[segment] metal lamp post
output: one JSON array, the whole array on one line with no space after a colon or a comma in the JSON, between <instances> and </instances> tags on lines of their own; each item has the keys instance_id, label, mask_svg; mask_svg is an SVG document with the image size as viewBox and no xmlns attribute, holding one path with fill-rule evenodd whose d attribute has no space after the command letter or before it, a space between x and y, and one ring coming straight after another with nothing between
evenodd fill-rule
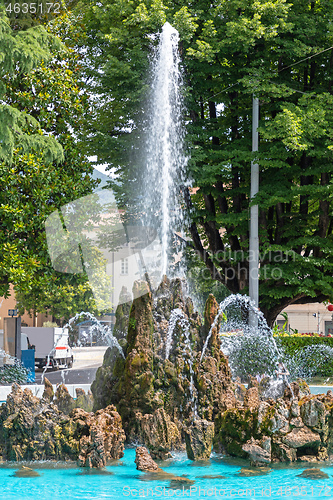
<instances>
[{"instance_id":1,"label":"metal lamp post","mask_svg":"<svg viewBox=\"0 0 333 500\"><path fill-rule=\"evenodd\" d=\"M249 294L251 299L258 308L259 305L259 241L258 230L259 210L258 205L252 205L250 209L250 228L249 251ZM259 98L253 96L252 125L252 152L257 152L258 148L259 134L258 135L259 117ZM251 189L250 196L252 200L259 191L259 164L253 160L251 163ZM252 314L249 319L251 326L257 326L257 318Z\"/></svg>"}]
</instances>

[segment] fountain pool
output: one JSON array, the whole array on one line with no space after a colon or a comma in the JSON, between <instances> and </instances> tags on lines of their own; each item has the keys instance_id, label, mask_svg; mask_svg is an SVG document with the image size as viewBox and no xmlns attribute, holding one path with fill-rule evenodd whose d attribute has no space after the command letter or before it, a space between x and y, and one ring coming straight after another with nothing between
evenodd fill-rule
<instances>
[{"instance_id":1,"label":"fountain pool","mask_svg":"<svg viewBox=\"0 0 333 500\"><path fill-rule=\"evenodd\" d=\"M215 453L208 462L192 462L182 453L175 454L175 459L161 464L165 471L179 477L183 475L194 482L186 487L168 480L151 480L149 476L135 469L135 449L127 449L123 458L109 466L99 474L94 473L66 465L58 464L52 467L45 463L34 464L41 477L15 477L18 465L0 468L1 496L7 500L35 500L52 498L56 500L65 498L69 500L107 499L114 500L124 498L152 498L156 497L167 498L172 497L197 499L206 498L233 498L255 497L279 499L286 497L306 497L314 499L331 496L333 465L329 463L320 468L321 473L317 472L321 465L295 464L291 466L275 466L265 469L252 469L245 461L226 459ZM306 477L305 470L309 470L313 479Z\"/></svg>"}]
</instances>

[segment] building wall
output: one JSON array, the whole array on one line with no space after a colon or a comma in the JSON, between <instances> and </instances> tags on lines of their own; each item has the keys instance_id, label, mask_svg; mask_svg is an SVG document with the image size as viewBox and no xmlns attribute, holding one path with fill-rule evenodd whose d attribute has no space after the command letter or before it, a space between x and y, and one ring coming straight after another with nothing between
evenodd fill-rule
<instances>
[{"instance_id":1,"label":"building wall","mask_svg":"<svg viewBox=\"0 0 333 500\"><path fill-rule=\"evenodd\" d=\"M299 333L318 333L318 312L319 314L319 333L325 334L329 333L333 334L332 312L327 310L327 306L321 303L313 303L309 304L290 305L282 311L288 315L288 328L297 329ZM280 314L277 318L280 324L285 320Z\"/></svg>"},{"instance_id":2,"label":"building wall","mask_svg":"<svg viewBox=\"0 0 333 500\"><path fill-rule=\"evenodd\" d=\"M16 309L16 301L14 291L11 285L10 290L11 295L8 299L0 298L0 330L3 330L4 326L4 318L8 316L8 309ZM36 318L29 316L28 312L24 312L26 313L21 316L22 323L27 324L25 325L30 327L35 326L42 327L45 321L51 321L52 317L47 315L43 313L43 314L39 313Z\"/></svg>"}]
</instances>

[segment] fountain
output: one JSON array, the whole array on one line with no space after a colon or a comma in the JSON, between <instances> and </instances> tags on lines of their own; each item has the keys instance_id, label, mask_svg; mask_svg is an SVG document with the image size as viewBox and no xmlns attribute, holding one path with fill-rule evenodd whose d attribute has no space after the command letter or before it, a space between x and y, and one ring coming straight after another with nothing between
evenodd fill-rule
<instances>
[{"instance_id":1,"label":"fountain","mask_svg":"<svg viewBox=\"0 0 333 500\"><path fill-rule=\"evenodd\" d=\"M145 214L145 225L157 228L161 241L161 266L162 276L170 273L170 250L173 245L174 233L183 229L184 225L184 215L181 209L181 186L188 185L188 181L185 176L185 169L187 161L184 151L184 132L182 115L184 106L181 89L182 83L182 75L180 67L180 58L178 50L179 34L169 23L165 23L162 29L159 42L152 65L153 77L149 114L151 118L146 143L146 162L143 178L144 207L142 209Z\"/></svg>"},{"instance_id":2,"label":"fountain","mask_svg":"<svg viewBox=\"0 0 333 500\"><path fill-rule=\"evenodd\" d=\"M88 312L77 314L66 326L70 327L84 315L110 344L92 387L95 415L76 407L66 416L45 401L40 402L27 392L23 394L15 386L7 404L0 413L0 429L5 445L0 451L4 456L17 460L18 452L25 458L73 458L84 467L104 467L108 459L122 457L125 429L127 442L145 444L154 459L169 459L174 451L183 452L185 443L190 460L209 460L212 450L251 460L254 465L267 465L274 461L325 460L333 447L332 421L333 395L329 394L312 398L306 388L294 383L275 396L266 398L257 381L251 376L247 389L240 381L250 375L267 375L272 378L284 356L260 312L256 310L248 297L238 295L229 297L219 304L211 294L207 300L203 318L194 311L192 300L186 295L181 279L164 277L160 285L155 291L148 280L135 282L133 292L134 298L129 311L121 300L118 305L116 330L122 333L118 339ZM183 151L183 131L181 120L183 105L179 86L181 79L178 51L178 33L167 22L163 27L153 66L154 71L148 148L144 182L145 226L157 228L162 243L161 266L163 274L171 274L172 263L169 255L172 247L173 232L180 231L184 221L180 206L180 185L186 185L185 174L186 158ZM25 406L32 409L22 443L6 430L18 419L18 427L24 419ZM246 321L251 311L257 316L258 327L254 329ZM159 466L150 465L162 475L154 478L165 479ZM44 433L35 436L41 424ZM186 479L175 476L175 480L186 483ZM135 485L134 474L127 481ZM37 442L36 451L31 443Z\"/></svg>"},{"instance_id":3,"label":"fountain","mask_svg":"<svg viewBox=\"0 0 333 500\"><path fill-rule=\"evenodd\" d=\"M87 311L86 312L82 311L83 312L78 313L67 322L62 328L63 333L67 328L72 328L78 320L84 317L90 320L93 324L89 327L88 334L90 336L93 332L97 332L102 340L106 342L106 343L111 349L116 348L119 354L124 358L124 354L122 349L117 338L113 334L109 327L101 323L94 315ZM46 372L50 363L50 358L52 354L61 340L60 335L57 341L48 355L46 363L42 373L41 382L43 383ZM65 374L62 370L61 374L63 382ZM80 341L78 341L77 345L80 346Z\"/></svg>"},{"instance_id":4,"label":"fountain","mask_svg":"<svg viewBox=\"0 0 333 500\"><path fill-rule=\"evenodd\" d=\"M221 328L221 348L228 357L231 368L234 375L243 377L249 375L266 374L272 376L277 369L279 362L282 362L282 355L276 343L271 330L268 326L262 312L257 309L249 297L244 295L237 294L229 296L220 303L218 310L210 331L206 339L201 356L201 362L205 354L205 351L213 330L222 315L223 321ZM251 314L256 318L256 327L252 326L248 319Z\"/></svg>"}]
</instances>

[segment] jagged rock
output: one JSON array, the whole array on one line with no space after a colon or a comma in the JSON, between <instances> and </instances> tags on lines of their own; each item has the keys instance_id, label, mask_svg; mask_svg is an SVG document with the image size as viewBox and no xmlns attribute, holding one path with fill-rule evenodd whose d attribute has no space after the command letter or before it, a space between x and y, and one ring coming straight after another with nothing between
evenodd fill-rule
<instances>
[{"instance_id":1,"label":"jagged rock","mask_svg":"<svg viewBox=\"0 0 333 500\"><path fill-rule=\"evenodd\" d=\"M276 461L287 462L293 462L297 460L297 456L296 449L291 448L285 444L281 442L280 438L275 440L274 441L274 457Z\"/></svg>"},{"instance_id":2,"label":"jagged rock","mask_svg":"<svg viewBox=\"0 0 333 500\"><path fill-rule=\"evenodd\" d=\"M149 454L147 449L144 447L136 447L136 455L135 462L137 466L137 469L146 473L146 480L151 481L166 481L166 480L170 481L169 487L179 489L183 487L188 487L195 482L183 476L176 476L173 474L169 473L158 467L156 463Z\"/></svg>"},{"instance_id":3,"label":"jagged rock","mask_svg":"<svg viewBox=\"0 0 333 500\"><path fill-rule=\"evenodd\" d=\"M287 401L291 401L299 398L300 396L300 388L299 383L295 382L291 382L291 383L287 385L284 391L283 399Z\"/></svg>"},{"instance_id":4,"label":"jagged rock","mask_svg":"<svg viewBox=\"0 0 333 500\"><path fill-rule=\"evenodd\" d=\"M53 400L54 396L54 391L53 386L49 380L45 377L44 378L44 391L42 397L44 399L47 401L51 402Z\"/></svg>"},{"instance_id":5,"label":"jagged rock","mask_svg":"<svg viewBox=\"0 0 333 500\"><path fill-rule=\"evenodd\" d=\"M264 420L269 419L271 415L270 414L271 406L268 402L264 401L262 402L261 402L258 408L258 426L259 428L262 423L263 425Z\"/></svg>"},{"instance_id":6,"label":"jagged rock","mask_svg":"<svg viewBox=\"0 0 333 500\"><path fill-rule=\"evenodd\" d=\"M190 460L208 460L211 454L212 446L214 435L214 423L202 419L200 420L194 420L185 430L185 439L187 455Z\"/></svg>"},{"instance_id":7,"label":"jagged rock","mask_svg":"<svg viewBox=\"0 0 333 500\"><path fill-rule=\"evenodd\" d=\"M299 387L299 397L300 399L304 397L305 396L311 395L311 391L308 385L305 381L306 380L298 379L296 381Z\"/></svg>"},{"instance_id":8,"label":"jagged rock","mask_svg":"<svg viewBox=\"0 0 333 500\"><path fill-rule=\"evenodd\" d=\"M137 417L140 423L141 433L145 446L148 448L152 458L160 459L164 460L171 457L170 451L173 449L179 449L182 447L181 442L181 435L175 423L172 421L163 408L161 408L156 410L153 414L147 414L140 417L139 414Z\"/></svg>"},{"instance_id":9,"label":"jagged rock","mask_svg":"<svg viewBox=\"0 0 333 500\"><path fill-rule=\"evenodd\" d=\"M272 433L276 433L287 434L290 430L289 421L290 413L288 407L283 399L278 399L275 405L275 410L273 415L270 420L270 429Z\"/></svg>"},{"instance_id":10,"label":"jagged rock","mask_svg":"<svg viewBox=\"0 0 333 500\"><path fill-rule=\"evenodd\" d=\"M323 447L320 447L317 453L318 462L319 461L325 461L329 459L328 452L326 447L322 446Z\"/></svg>"},{"instance_id":11,"label":"jagged rock","mask_svg":"<svg viewBox=\"0 0 333 500\"><path fill-rule=\"evenodd\" d=\"M316 480L325 479L329 478L329 475L319 469L312 468L314 469L305 469L302 473L297 476L298 477Z\"/></svg>"},{"instance_id":12,"label":"jagged rock","mask_svg":"<svg viewBox=\"0 0 333 500\"><path fill-rule=\"evenodd\" d=\"M242 446L243 451L244 451L249 455L251 465L257 466L261 466L271 462L271 443L269 438L263 441L255 440L254 441L253 436L249 441Z\"/></svg>"},{"instance_id":13,"label":"jagged rock","mask_svg":"<svg viewBox=\"0 0 333 500\"><path fill-rule=\"evenodd\" d=\"M237 406L237 400L235 395L231 388L228 388L225 393L222 397L222 407L223 411L238 407Z\"/></svg>"},{"instance_id":14,"label":"jagged rock","mask_svg":"<svg viewBox=\"0 0 333 500\"><path fill-rule=\"evenodd\" d=\"M134 300L127 314L124 307L118 315L116 329L121 325L124 355L125 359L116 351L108 350L105 354L102 367L98 370L92 389L95 400L95 409L111 404L115 404L121 416L128 440L142 442L149 448L153 457L166 458L171 449L181 446L180 441L185 436L189 456L197 459L210 457L210 445L201 443L203 430L195 423L187 428L184 423L193 421L197 415L199 421L206 422L210 429L215 429L214 446L216 450L235 456L245 457L244 445L253 437L256 446L260 447L262 456L270 455L272 461L293 461L302 456L324 457L333 452L333 398L331 394L312 397L306 383L300 380L289 385L286 381L273 380L266 376L260 383L251 377L247 390L237 381L233 383L227 357L222 353L219 335L219 321L214 325L218 305L213 295L208 296L203 319L194 311L192 301L184 295L184 288L181 279L168 280L165 276L156 292L152 292L147 282L135 282L133 289ZM208 333L211 333L202 359L202 353Z\"/></svg>"},{"instance_id":15,"label":"jagged rock","mask_svg":"<svg viewBox=\"0 0 333 500\"><path fill-rule=\"evenodd\" d=\"M159 471L160 469L149 454L148 450L144 447L137 447L136 450L136 455L135 462L138 470L146 472L152 472Z\"/></svg>"},{"instance_id":16,"label":"jagged rock","mask_svg":"<svg viewBox=\"0 0 333 500\"><path fill-rule=\"evenodd\" d=\"M270 437L266 436L265 436L261 439L260 444L260 446L271 455L272 447L272 442Z\"/></svg>"},{"instance_id":17,"label":"jagged rock","mask_svg":"<svg viewBox=\"0 0 333 500\"><path fill-rule=\"evenodd\" d=\"M258 388L259 387L250 387L246 392L244 398L244 406L249 408L252 410L259 408L260 402Z\"/></svg>"},{"instance_id":18,"label":"jagged rock","mask_svg":"<svg viewBox=\"0 0 333 500\"><path fill-rule=\"evenodd\" d=\"M236 380L234 383L235 388L234 391L234 393L237 401L244 402L244 398L246 393L246 387L239 381L241 380Z\"/></svg>"},{"instance_id":19,"label":"jagged rock","mask_svg":"<svg viewBox=\"0 0 333 500\"><path fill-rule=\"evenodd\" d=\"M300 408L298 399L294 399L291 403L290 409L290 413L291 417L297 418L300 417Z\"/></svg>"},{"instance_id":20,"label":"jagged rock","mask_svg":"<svg viewBox=\"0 0 333 500\"><path fill-rule=\"evenodd\" d=\"M304 426L304 423L301 417L297 417L290 420L290 425L291 427L295 427L299 428Z\"/></svg>"},{"instance_id":21,"label":"jagged rock","mask_svg":"<svg viewBox=\"0 0 333 500\"><path fill-rule=\"evenodd\" d=\"M87 395L85 392L82 388L77 388L75 389L76 393L76 399L74 402L76 408L81 408L88 412L92 412L93 411L94 401L93 396L90 390L89 389Z\"/></svg>"},{"instance_id":22,"label":"jagged rock","mask_svg":"<svg viewBox=\"0 0 333 500\"><path fill-rule=\"evenodd\" d=\"M233 408L222 412L215 420L215 428L214 449L220 452L229 454L233 456L246 457L246 453L242 449L242 447L252 436L257 437L258 431L258 410L252 412L249 408L243 408Z\"/></svg>"},{"instance_id":23,"label":"jagged rock","mask_svg":"<svg viewBox=\"0 0 333 500\"><path fill-rule=\"evenodd\" d=\"M302 399L300 409L300 413L303 421L306 426L316 429L318 431L324 431L325 425L326 409L324 403L319 400L315 395L311 397L306 397Z\"/></svg>"},{"instance_id":24,"label":"jagged rock","mask_svg":"<svg viewBox=\"0 0 333 500\"><path fill-rule=\"evenodd\" d=\"M70 416L73 420L85 433L80 440L80 451L78 459L79 466L86 467L100 468L105 466L109 460L122 458L123 454L125 434L121 426L121 418L114 406L111 405L103 410L99 410L94 414L86 412L78 408L73 410Z\"/></svg>"},{"instance_id":25,"label":"jagged rock","mask_svg":"<svg viewBox=\"0 0 333 500\"><path fill-rule=\"evenodd\" d=\"M94 400L91 391L86 394L82 388L75 388L77 398L74 400L70 394L67 388L64 384L60 384L57 388L56 392L53 399L53 403L58 407L58 409L67 415L75 408L81 408L86 411L90 412L93 410Z\"/></svg>"},{"instance_id":26,"label":"jagged rock","mask_svg":"<svg viewBox=\"0 0 333 500\"><path fill-rule=\"evenodd\" d=\"M28 467L22 465L19 470L15 471L14 476L17 477L22 478L27 478L40 477L40 474L32 468Z\"/></svg>"},{"instance_id":27,"label":"jagged rock","mask_svg":"<svg viewBox=\"0 0 333 500\"><path fill-rule=\"evenodd\" d=\"M312 455L303 455L297 458L298 461L310 463L317 463L318 461L317 457Z\"/></svg>"},{"instance_id":28,"label":"jagged rock","mask_svg":"<svg viewBox=\"0 0 333 500\"><path fill-rule=\"evenodd\" d=\"M141 428L140 420L142 415L153 415L158 411L163 410L173 424L182 432L182 422L193 419L195 415L195 405L201 418L212 422L223 407L223 397L231 382L231 374L227 359L221 351L217 324L212 334L203 359L201 360L202 349L218 308L217 300L211 295L206 303L204 325L198 313L193 312L193 305L189 297L184 297L182 280L178 279L169 280L165 277L156 292L152 293L146 282L135 282L133 289L134 299L130 310L124 360L119 355L115 361L105 355L102 367L98 370L95 381L92 386L96 409L102 404L115 404L122 417L124 428L129 441L143 440L153 454L159 449L156 443L150 443L151 439L142 435L147 427ZM166 360L166 352L170 315L173 310L178 310L179 319L175 320L168 357ZM168 449L164 442L166 437L163 433L159 435L162 441L159 453L164 454L164 449ZM169 428L175 432L174 426L170 424ZM149 421L153 417L144 417Z\"/></svg>"},{"instance_id":29,"label":"jagged rock","mask_svg":"<svg viewBox=\"0 0 333 500\"><path fill-rule=\"evenodd\" d=\"M95 414L86 412L81 409L74 409L69 416L60 411L56 405L34 396L29 388L22 391L20 386L14 384L5 404L0 407L0 453L5 460L19 461L26 460L79 460L80 465L96 467L101 465L110 459L119 458L123 455L125 436L122 428L120 415L116 412L115 407L109 407Z\"/></svg>"},{"instance_id":30,"label":"jagged rock","mask_svg":"<svg viewBox=\"0 0 333 500\"><path fill-rule=\"evenodd\" d=\"M54 397L54 403L58 408L59 410L68 415L73 409L75 407L75 403L74 400L69 393L67 388L64 384L60 384L57 388Z\"/></svg>"},{"instance_id":31,"label":"jagged rock","mask_svg":"<svg viewBox=\"0 0 333 500\"><path fill-rule=\"evenodd\" d=\"M286 435L282 437L282 442L288 446L295 449L304 447L311 448L317 451L321 441L319 434L312 432L307 426L302 428L294 428L291 432Z\"/></svg>"}]
</instances>

